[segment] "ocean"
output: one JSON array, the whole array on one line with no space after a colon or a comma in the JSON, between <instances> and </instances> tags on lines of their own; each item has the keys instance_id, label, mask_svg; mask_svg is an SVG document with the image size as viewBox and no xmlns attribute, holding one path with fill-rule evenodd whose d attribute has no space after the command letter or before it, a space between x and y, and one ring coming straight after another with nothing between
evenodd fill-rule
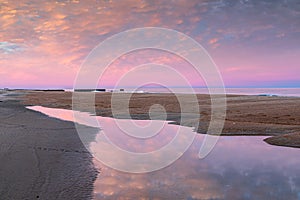
<instances>
[{"instance_id":1,"label":"ocean","mask_svg":"<svg viewBox=\"0 0 300 200\"><path fill-rule=\"evenodd\" d=\"M227 94L249 95L274 96L278 96L295 97L300 97L300 88L226 88L225 90ZM131 87L132 88L127 88L125 87L123 88L114 89L110 88L106 88L106 91L121 92L126 92L147 93L191 93L191 89L179 87L162 88L154 87L153 88L147 87L135 89ZM207 94L209 93L207 88L193 88L194 93L201 94ZM74 91L71 89L66 89L66 91ZM120 89L124 89L124 91L120 91Z\"/></svg>"},{"instance_id":2,"label":"ocean","mask_svg":"<svg viewBox=\"0 0 300 200\"><path fill-rule=\"evenodd\" d=\"M291 97L295 96L296 97L300 97L300 88L225 88L226 93L229 94L251 95L255 95L276 96L287 96ZM150 92L158 92L162 93L169 92L171 91L169 89L161 88L145 88L147 89L143 89L143 91ZM208 89L206 88L194 88L192 89L196 92L194 93L204 94L208 94ZM186 91L190 91L190 89L182 88L171 88L173 92L180 93L189 93Z\"/></svg>"}]
</instances>

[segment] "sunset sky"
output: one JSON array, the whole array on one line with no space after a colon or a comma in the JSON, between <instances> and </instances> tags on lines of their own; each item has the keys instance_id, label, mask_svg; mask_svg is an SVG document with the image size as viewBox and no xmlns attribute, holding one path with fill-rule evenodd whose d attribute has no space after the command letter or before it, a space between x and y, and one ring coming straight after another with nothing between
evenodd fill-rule
<instances>
[{"instance_id":1,"label":"sunset sky","mask_svg":"<svg viewBox=\"0 0 300 200\"><path fill-rule=\"evenodd\" d=\"M46 0L0 0L0 88L72 88L77 73L84 59L95 46L112 35L132 28L151 27L161 27L177 30L191 37L201 44L208 52L218 67L226 87L300 87L300 0L294 0L167 0L163 1L153 0L60 0L54 1ZM203 86L203 82L192 75L193 71L181 61L165 53L150 51L142 51L123 56L111 66L111 73L107 73L102 85L108 87L120 76L133 66L152 61L180 68L194 86ZM157 76L166 77L165 72L156 70L153 75ZM173 85L177 87L175 79Z\"/></svg>"}]
</instances>

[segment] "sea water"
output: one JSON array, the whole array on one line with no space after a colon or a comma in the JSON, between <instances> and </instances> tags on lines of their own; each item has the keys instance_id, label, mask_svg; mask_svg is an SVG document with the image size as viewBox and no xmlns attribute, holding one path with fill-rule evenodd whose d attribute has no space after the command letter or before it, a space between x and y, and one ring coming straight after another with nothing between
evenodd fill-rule
<instances>
[{"instance_id":1,"label":"sea water","mask_svg":"<svg viewBox=\"0 0 300 200\"><path fill-rule=\"evenodd\" d=\"M147 173L136 174L124 172L112 168L106 165L95 157L94 162L101 172L94 184L94 199L186 199L190 200L195 199L299 199L300 183L300 161L299 157L300 153L300 149L285 147L273 146L264 142L265 136L221 136L212 151L205 158L201 159L198 158L199 149L203 142L205 135L201 134L197 134L192 144L184 154L172 164L159 170ZM122 130L114 126L116 119L96 116L100 126L99 132L89 146L90 150L95 152L103 150L99 145L104 131L116 145L123 149L134 152L146 153L164 147L175 135L176 131L179 126L165 123L165 130L160 132L161 136L150 137L148 143L146 139L127 139ZM85 123L90 120L82 120L89 118L90 114L76 111L76 115L81 117L74 119L72 110L56 109L35 106L29 108L43 113L52 117L75 122L90 126L96 125ZM122 120L122 123L140 123L140 121ZM140 124L142 126L152 121L148 120ZM112 153L110 158L113 159L117 156ZM187 131L194 131L190 127ZM129 165L133 163L126 163Z\"/></svg>"}]
</instances>

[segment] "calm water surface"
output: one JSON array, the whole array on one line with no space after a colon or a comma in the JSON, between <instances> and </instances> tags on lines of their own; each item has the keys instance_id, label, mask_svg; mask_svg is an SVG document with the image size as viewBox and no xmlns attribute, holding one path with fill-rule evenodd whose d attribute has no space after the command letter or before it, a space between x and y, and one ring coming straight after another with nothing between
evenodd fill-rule
<instances>
[{"instance_id":1,"label":"calm water surface","mask_svg":"<svg viewBox=\"0 0 300 200\"><path fill-rule=\"evenodd\" d=\"M273 95L277 96L294 97L300 97L300 88L226 88L225 90L227 94L248 95L267 95L271 96ZM171 91L167 88L150 88L143 90L149 92L169 93ZM209 94L208 89L204 88L193 88L193 89L195 93L204 94ZM173 93L188 93L186 88L171 88Z\"/></svg>"},{"instance_id":2,"label":"calm water surface","mask_svg":"<svg viewBox=\"0 0 300 200\"><path fill-rule=\"evenodd\" d=\"M186 199L190 200L197 199L300 199L300 149L284 147L272 146L262 141L267 137L258 136L222 136L213 150L205 159L198 159L198 152L205 135L197 134L193 143L189 149L175 162L171 165L158 171L142 174L137 174L121 172L108 167L95 159L94 162L101 172L95 182L94 199ZM159 134L147 139L138 139L127 136L118 128L114 127L115 119L101 117L97 117L102 130L96 136L90 144L90 150L97 153L102 136L101 132L105 131L106 135L117 145L121 148L134 152L148 152L162 147L170 141L180 126L163 123L164 127ZM63 120L74 121L83 125L95 126L95 124L90 124L86 119L90 117L87 113L75 112L83 117L78 120L73 118L73 111L60 109L54 109L37 106L29 108ZM143 127L152 122L148 120L143 122L139 121L133 121ZM192 131L192 128L184 127L184 131ZM124 123L131 123L130 120L120 120Z\"/></svg>"},{"instance_id":3,"label":"calm water surface","mask_svg":"<svg viewBox=\"0 0 300 200\"><path fill-rule=\"evenodd\" d=\"M274 96L295 97L300 97L300 88L225 88L225 90L227 94L245 95L265 95L269 96L276 95ZM137 92L162 93L190 93L190 88L175 87L163 88L153 88L149 87L143 88L144 87L136 89L134 88L122 88L127 92L133 92L133 91ZM193 92L199 94L209 94L209 92L207 88L193 88ZM115 91L117 92L121 90L117 89L113 89L107 88L107 91ZM73 91L73 89L66 89L66 91Z\"/></svg>"}]
</instances>

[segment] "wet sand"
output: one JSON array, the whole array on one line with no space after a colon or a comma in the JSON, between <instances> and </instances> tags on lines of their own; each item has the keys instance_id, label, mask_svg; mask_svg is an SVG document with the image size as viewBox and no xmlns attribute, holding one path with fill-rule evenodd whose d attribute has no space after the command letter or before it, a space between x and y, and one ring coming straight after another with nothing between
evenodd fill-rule
<instances>
[{"instance_id":1,"label":"wet sand","mask_svg":"<svg viewBox=\"0 0 300 200\"><path fill-rule=\"evenodd\" d=\"M14 91L8 92L0 91L0 199L91 199L93 195L93 185L98 173L93 164L92 157L85 149L77 134L74 123L51 118L37 112L26 109L26 105L38 105L55 108L72 109L72 93L68 92L48 91ZM286 97L273 97L228 95L227 100L228 107L226 120L223 135L262 135L275 136L264 140L270 144L293 147L300 147L299 133L300 129L300 98ZM132 117L136 119L149 119L148 110L152 104L162 104L167 111L167 119L182 125L189 126L189 121L199 120L200 124L198 132L205 133L210 117L210 100L208 95L197 95L201 111L201 118L180 122L180 109L175 96L168 94L133 94L129 106ZM112 93L98 93L96 97L96 115L112 117L110 101ZM129 94L117 94L121 105L124 96ZM98 130L88 127L80 126L88 131L98 132ZM122 107L117 113L117 117L122 117ZM190 98L186 98L187 104Z\"/></svg>"},{"instance_id":2,"label":"wet sand","mask_svg":"<svg viewBox=\"0 0 300 200\"><path fill-rule=\"evenodd\" d=\"M278 138L285 134L291 134L300 131L300 98L296 97L256 96L240 95L227 95L227 109L225 125L222 134L225 135L257 135L276 136ZM186 126L191 126L195 120L198 120L200 125L197 131L200 133L206 133L211 117L211 104L209 95L201 94L197 95L198 102L200 107L200 119L190 118L181 122L180 106L176 96L171 94L129 94L124 93L114 94L118 105L118 110L112 116L111 107L111 101L112 93L96 93L95 109L98 116L122 118L127 118L122 115L128 106L124 104L123 99L131 95L129 105L130 114L133 119L149 119L149 110L152 105L159 104L165 108L167 113L167 120L174 121L174 123ZM27 91L21 99L24 105L39 105L47 107L56 108L72 109L72 92L59 92ZM295 143L294 139L300 137L297 135L292 137L292 141L286 138L283 140L276 140L276 145L299 147L299 140ZM190 99L188 95L180 94L185 104L191 104ZM86 104L86 108L83 106L81 111L90 111L90 109ZM158 119L160 114L163 115L157 111ZM293 145L288 144L293 141ZM85 95L83 92L81 95Z\"/></svg>"},{"instance_id":3,"label":"wet sand","mask_svg":"<svg viewBox=\"0 0 300 200\"><path fill-rule=\"evenodd\" d=\"M87 151L81 142L77 134L74 123L60 120L48 117L40 113L26 109L19 101L10 100L20 96L16 92L8 96L0 98L0 195L0 199L30 200L37 199L91 199L93 195L93 185L98 173L93 164L92 157ZM83 128L93 132L90 127L81 126Z\"/></svg>"},{"instance_id":4,"label":"wet sand","mask_svg":"<svg viewBox=\"0 0 300 200\"><path fill-rule=\"evenodd\" d=\"M280 146L293 147L300 148L300 132L295 132L297 133L282 134L284 135L275 136L267 138L264 141L268 143L268 144Z\"/></svg>"}]
</instances>

